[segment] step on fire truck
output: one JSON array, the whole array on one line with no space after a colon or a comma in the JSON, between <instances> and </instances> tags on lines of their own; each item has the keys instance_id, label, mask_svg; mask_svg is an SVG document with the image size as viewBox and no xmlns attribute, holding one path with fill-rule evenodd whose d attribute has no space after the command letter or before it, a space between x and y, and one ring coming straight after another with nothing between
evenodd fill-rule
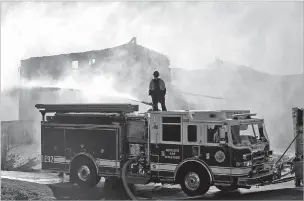
<instances>
[{"instance_id":1,"label":"step on fire truck","mask_svg":"<svg viewBox=\"0 0 304 201\"><path fill-rule=\"evenodd\" d=\"M205 194L212 185L223 191L234 190L238 188L249 188L254 185L272 181L275 176L275 168L267 163L272 154L270 149L268 136L265 128L263 119L254 118L255 114L251 114L249 110L231 110L209 111L190 110L176 111L154 111L138 114L139 106L128 104L78 104L64 105L60 104L50 105L37 104L36 108L42 113L41 131L42 155L42 170L64 172L70 175L70 180L85 188L96 186L102 177L107 179L114 178L122 179L125 184L147 184L152 182L174 184L179 184L187 196L197 196Z\"/></svg>"}]
</instances>

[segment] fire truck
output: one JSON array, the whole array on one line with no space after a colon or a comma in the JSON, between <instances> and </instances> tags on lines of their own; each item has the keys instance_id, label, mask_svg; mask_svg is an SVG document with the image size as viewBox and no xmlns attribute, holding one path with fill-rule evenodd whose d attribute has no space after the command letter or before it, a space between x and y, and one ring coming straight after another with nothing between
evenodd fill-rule
<instances>
[{"instance_id":1,"label":"fire truck","mask_svg":"<svg viewBox=\"0 0 304 201\"><path fill-rule=\"evenodd\" d=\"M240 188L249 188L254 185L272 181L275 175L275 169L269 162L272 152L263 119L258 118L248 110L229 110L207 111L195 110L151 111L139 114L139 106L131 104L38 104L34 106L42 113L41 130L41 137L42 171L64 172L70 175L70 180L82 187L89 188L96 186L102 177L108 179L115 178L122 179L125 184L148 184L152 182L171 184L180 184L183 192L189 196L197 196L205 194L212 185L223 191L228 191Z\"/></svg>"}]
</instances>

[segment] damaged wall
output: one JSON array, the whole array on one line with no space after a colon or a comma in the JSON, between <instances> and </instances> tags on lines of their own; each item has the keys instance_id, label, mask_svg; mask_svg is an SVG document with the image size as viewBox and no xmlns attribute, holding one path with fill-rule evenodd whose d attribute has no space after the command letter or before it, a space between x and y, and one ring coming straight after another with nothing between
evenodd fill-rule
<instances>
[{"instance_id":1,"label":"damaged wall","mask_svg":"<svg viewBox=\"0 0 304 201\"><path fill-rule=\"evenodd\" d=\"M126 92L141 100L149 100L148 91L148 87L154 71L158 70L162 79L166 82L168 90L167 103L176 109L189 109L189 104L179 96L179 95L171 86L171 71L169 67L170 63L169 59L164 55L139 45L130 42L113 48L77 53L65 54L53 56L40 57L36 57L21 61L20 75L23 83L33 80L50 80L55 83L64 78L72 75L76 82L81 83L85 86L86 82L91 82L95 76L98 80L98 75L107 75L116 80L113 87L118 92L124 93ZM39 91L36 85L36 89L28 89L20 91L19 106L19 118L23 120L30 119L34 119L33 114L37 112L33 106L37 103L64 103L59 101L59 95L53 95L53 92ZM76 103L83 103L83 100L77 99L72 99ZM67 93L67 91L63 91L60 95ZM98 85L95 90L100 90ZM68 104L71 100L66 99Z\"/></svg>"},{"instance_id":2,"label":"damaged wall","mask_svg":"<svg viewBox=\"0 0 304 201\"><path fill-rule=\"evenodd\" d=\"M8 148L9 148L16 145L25 144L30 144L34 142L35 138L35 133L40 132L40 130L35 127L33 122L31 121L2 121L1 124L1 139L6 139L2 141L4 142Z\"/></svg>"},{"instance_id":3,"label":"damaged wall","mask_svg":"<svg viewBox=\"0 0 304 201\"><path fill-rule=\"evenodd\" d=\"M100 70L105 73L114 72L118 73L117 70L122 70L118 64L113 69L113 65L108 64L117 64L118 61L124 68L124 72L119 72L127 75L133 65L132 61L136 61L136 63L141 65L141 70L151 76L151 72L155 70L161 70L164 80L170 81L170 71L169 67L170 63L168 58L166 56L133 43L129 43L120 46L103 50L98 50L79 53L64 54L60 55L41 57L35 57L21 61L21 68L20 70L21 78L28 80L38 79L42 77L46 77L57 80L66 75L66 73L71 73L71 69L90 69L90 71L96 71Z\"/></svg>"}]
</instances>

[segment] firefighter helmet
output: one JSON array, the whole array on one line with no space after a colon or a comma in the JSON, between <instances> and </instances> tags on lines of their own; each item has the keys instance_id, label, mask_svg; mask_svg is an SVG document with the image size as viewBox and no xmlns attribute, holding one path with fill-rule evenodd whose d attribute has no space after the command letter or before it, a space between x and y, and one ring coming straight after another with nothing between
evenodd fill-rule
<instances>
[{"instance_id":1,"label":"firefighter helmet","mask_svg":"<svg viewBox=\"0 0 304 201\"><path fill-rule=\"evenodd\" d=\"M157 71L156 70L153 74L154 77L158 77L159 76L159 72Z\"/></svg>"}]
</instances>

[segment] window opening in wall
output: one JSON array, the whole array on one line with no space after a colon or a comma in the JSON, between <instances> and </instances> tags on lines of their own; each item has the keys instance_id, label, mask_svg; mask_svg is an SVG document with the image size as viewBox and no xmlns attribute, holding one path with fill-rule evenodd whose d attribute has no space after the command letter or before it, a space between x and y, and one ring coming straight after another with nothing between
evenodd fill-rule
<instances>
[{"instance_id":1,"label":"window opening in wall","mask_svg":"<svg viewBox=\"0 0 304 201\"><path fill-rule=\"evenodd\" d=\"M188 125L188 142L197 142L197 126L195 125Z\"/></svg>"},{"instance_id":2,"label":"window opening in wall","mask_svg":"<svg viewBox=\"0 0 304 201\"><path fill-rule=\"evenodd\" d=\"M95 64L95 59L90 59L89 62L89 66L93 66L91 65Z\"/></svg>"},{"instance_id":3,"label":"window opening in wall","mask_svg":"<svg viewBox=\"0 0 304 201\"><path fill-rule=\"evenodd\" d=\"M181 118L179 117L163 117L162 120L162 140L165 141L177 142L181 142Z\"/></svg>"},{"instance_id":4,"label":"window opening in wall","mask_svg":"<svg viewBox=\"0 0 304 201\"><path fill-rule=\"evenodd\" d=\"M78 69L78 61L72 61L72 69Z\"/></svg>"}]
</instances>

